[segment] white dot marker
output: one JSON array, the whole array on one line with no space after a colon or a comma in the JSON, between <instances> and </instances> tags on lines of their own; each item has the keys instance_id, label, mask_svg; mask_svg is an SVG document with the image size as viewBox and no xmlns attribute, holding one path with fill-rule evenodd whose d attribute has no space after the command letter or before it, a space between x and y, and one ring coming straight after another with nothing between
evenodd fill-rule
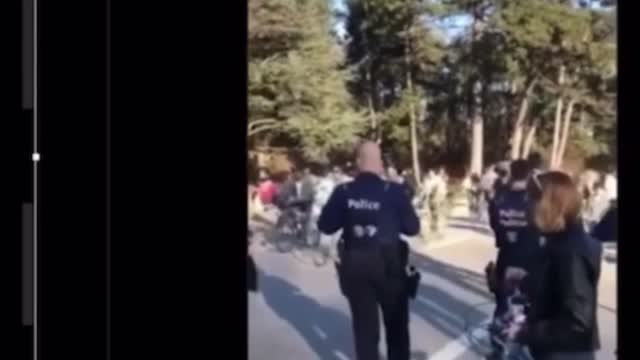
<instances>
[{"instance_id":1,"label":"white dot marker","mask_svg":"<svg viewBox=\"0 0 640 360\"><path fill-rule=\"evenodd\" d=\"M32 156L32 161L37 162L40 160L40 154L38 153L33 153Z\"/></svg>"}]
</instances>

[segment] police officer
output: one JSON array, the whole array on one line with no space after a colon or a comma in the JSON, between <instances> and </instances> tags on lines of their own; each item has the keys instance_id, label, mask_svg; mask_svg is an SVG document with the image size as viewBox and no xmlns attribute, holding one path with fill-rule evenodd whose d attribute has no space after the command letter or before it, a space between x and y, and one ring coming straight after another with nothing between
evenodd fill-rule
<instances>
[{"instance_id":1,"label":"police officer","mask_svg":"<svg viewBox=\"0 0 640 360\"><path fill-rule=\"evenodd\" d=\"M380 335L379 322L379 306L382 311L387 343L387 360L408 360L410 356L409 321L409 302L407 276L405 271L408 259L408 248L406 243L399 238L400 234L412 236L419 233L419 221L410 201L400 184L382 180L384 169L380 149L376 143L367 141L358 147L356 166L360 172L353 181L340 185L334 190L319 219L318 227L324 234L332 234L342 229L342 244L338 274L342 291L349 301L352 317L357 360L379 360L378 348Z\"/></svg>"},{"instance_id":2,"label":"police officer","mask_svg":"<svg viewBox=\"0 0 640 360\"><path fill-rule=\"evenodd\" d=\"M541 263L545 244L544 239L539 234L531 221L531 207L532 201L528 186L529 167L526 160L516 160L510 164L510 179L503 191L496 194L496 198L490 205L490 224L495 233L498 252L496 263L496 278L497 282L496 295L496 307L495 316L501 316L507 309L507 298L511 290L508 285L511 281L512 273L514 277L520 278L525 274L528 279L533 279L527 284L535 284L536 265ZM526 292L533 289L522 288Z\"/></svg>"}]
</instances>

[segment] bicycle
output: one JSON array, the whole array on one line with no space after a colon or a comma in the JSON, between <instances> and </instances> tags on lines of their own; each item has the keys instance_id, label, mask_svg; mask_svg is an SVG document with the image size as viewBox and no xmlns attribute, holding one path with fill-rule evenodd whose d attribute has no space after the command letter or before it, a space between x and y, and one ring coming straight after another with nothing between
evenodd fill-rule
<instances>
[{"instance_id":1,"label":"bicycle","mask_svg":"<svg viewBox=\"0 0 640 360\"><path fill-rule=\"evenodd\" d=\"M329 251L321 246L321 234L315 225L315 221L309 221L309 216L302 210L295 207L283 210L276 224L276 228L277 236L275 240L275 246L278 251L284 253L291 252L295 257L304 262L311 262L317 266L322 266L328 263L330 257Z\"/></svg>"},{"instance_id":2,"label":"bicycle","mask_svg":"<svg viewBox=\"0 0 640 360\"><path fill-rule=\"evenodd\" d=\"M526 298L517 289L514 294L508 300L508 311L504 316L497 318L490 322L469 326L465 323L465 331L468 340L475 351L488 360L534 360L527 347L514 341L505 335L505 330L512 326L519 326L525 319L525 309L529 306ZM494 305L492 303L483 303L478 306Z\"/></svg>"}]
</instances>

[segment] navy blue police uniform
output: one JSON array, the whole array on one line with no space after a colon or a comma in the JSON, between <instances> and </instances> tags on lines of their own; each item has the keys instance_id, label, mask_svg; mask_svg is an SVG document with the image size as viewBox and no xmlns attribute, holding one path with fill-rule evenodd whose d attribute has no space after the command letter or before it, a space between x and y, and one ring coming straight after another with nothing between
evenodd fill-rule
<instances>
[{"instance_id":1,"label":"navy blue police uniform","mask_svg":"<svg viewBox=\"0 0 640 360\"><path fill-rule=\"evenodd\" d=\"M342 229L341 257L338 274L342 291L349 301L352 317L357 359L362 360L379 360L378 346L380 334L378 308L382 308L389 360L409 360L409 297L407 293L407 279L405 270L408 262L408 248L406 243L400 239L400 234L412 236L418 234L420 227L417 215L403 187L399 184L384 181L378 176L371 173L362 173L353 180L336 188L323 210L318 222L318 229L326 234L332 234Z\"/></svg>"},{"instance_id":2,"label":"navy blue police uniform","mask_svg":"<svg viewBox=\"0 0 640 360\"><path fill-rule=\"evenodd\" d=\"M536 285L536 268L542 263L545 246L545 238L540 235L531 222L531 201L528 197L527 189L518 189L506 188L497 195L490 211L490 224L495 233L496 245L498 251L496 263L496 277L498 281L496 292L496 310L495 315L499 316L507 310L507 298L510 290L505 287L505 275L507 267L516 267L524 269L527 273L527 277L523 281L521 290L525 293L531 293Z\"/></svg>"}]
</instances>

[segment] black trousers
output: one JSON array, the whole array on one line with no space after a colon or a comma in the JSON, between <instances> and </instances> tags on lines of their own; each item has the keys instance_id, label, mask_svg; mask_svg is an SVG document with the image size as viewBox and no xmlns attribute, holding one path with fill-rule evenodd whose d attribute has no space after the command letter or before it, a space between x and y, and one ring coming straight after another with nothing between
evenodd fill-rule
<instances>
[{"instance_id":1,"label":"black trousers","mask_svg":"<svg viewBox=\"0 0 640 360\"><path fill-rule=\"evenodd\" d=\"M355 343L357 360L379 360L379 355L380 323L379 314L381 309L384 323L387 346L387 360L409 360L410 354L409 321L409 299L407 293L407 284L402 261L389 261L389 254L376 250L362 250L346 252L343 256L342 268L343 288L350 305Z\"/></svg>"}]
</instances>

